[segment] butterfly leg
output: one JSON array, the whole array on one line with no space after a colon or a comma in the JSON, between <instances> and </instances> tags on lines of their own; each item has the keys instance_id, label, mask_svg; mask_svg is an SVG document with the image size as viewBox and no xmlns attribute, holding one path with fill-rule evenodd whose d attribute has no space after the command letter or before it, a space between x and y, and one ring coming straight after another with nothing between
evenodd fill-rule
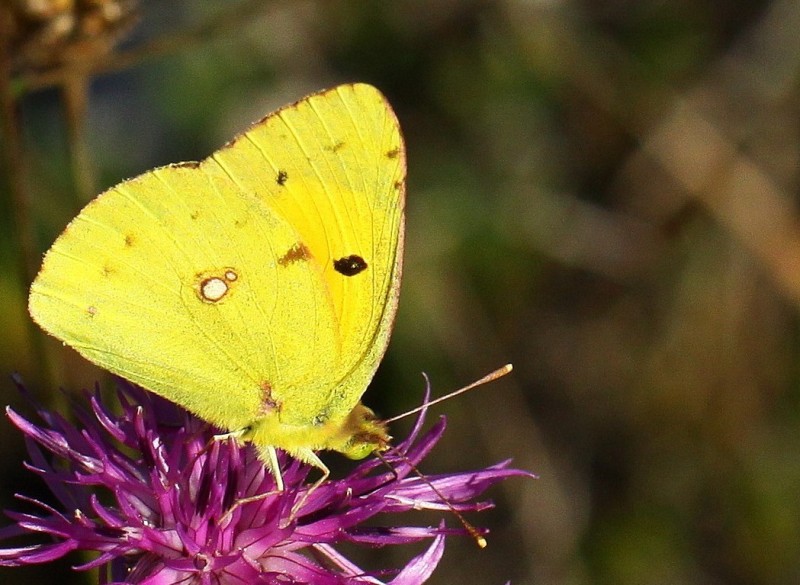
<instances>
[{"instance_id":1,"label":"butterfly leg","mask_svg":"<svg viewBox=\"0 0 800 585\"><path fill-rule=\"evenodd\" d=\"M284 491L285 487L281 472L276 448L271 446L265 446L258 449L259 458L265 465L275 480L276 486L276 491L280 492ZM245 430L238 430L227 433L214 436L214 440L225 440L229 438L233 438L240 442Z\"/></svg>"},{"instance_id":2,"label":"butterfly leg","mask_svg":"<svg viewBox=\"0 0 800 585\"><path fill-rule=\"evenodd\" d=\"M260 458L275 479L276 487L277 491L281 492L285 490L285 485L282 476L276 448L271 446L260 447L259 452Z\"/></svg>"},{"instance_id":3,"label":"butterfly leg","mask_svg":"<svg viewBox=\"0 0 800 585\"><path fill-rule=\"evenodd\" d=\"M321 477L314 482L297 502L293 505L290 515L290 520L293 519L311 495L330 475L330 470L316 454L312 449L303 449L291 454L297 459L320 470L322 473Z\"/></svg>"}]
</instances>

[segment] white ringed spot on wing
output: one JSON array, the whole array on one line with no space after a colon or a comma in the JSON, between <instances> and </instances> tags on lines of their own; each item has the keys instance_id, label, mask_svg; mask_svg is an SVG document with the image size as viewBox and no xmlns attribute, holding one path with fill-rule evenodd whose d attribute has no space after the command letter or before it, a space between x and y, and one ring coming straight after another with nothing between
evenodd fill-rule
<instances>
[{"instance_id":1,"label":"white ringed spot on wing","mask_svg":"<svg viewBox=\"0 0 800 585\"><path fill-rule=\"evenodd\" d=\"M208 303L215 303L224 299L229 293L233 284L238 280L238 274L233 268L227 268L217 273L207 273L198 275L197 293L201 300Z\"/></svg>"}]
</instances>

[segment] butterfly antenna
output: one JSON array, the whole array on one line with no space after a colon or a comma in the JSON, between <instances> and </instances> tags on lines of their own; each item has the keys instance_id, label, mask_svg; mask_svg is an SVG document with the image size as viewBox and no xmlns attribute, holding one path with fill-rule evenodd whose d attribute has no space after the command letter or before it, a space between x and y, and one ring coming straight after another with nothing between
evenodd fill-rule
<instances>
[{"instance_id":1,"label":"butterfly antenna","mask_svg":"<svg viewBox=\"0 0 800 585\"><path fill-rule=\"evenodd\" d=\"M455 507L450 501L414 464L408 457L396 449L391 448L391 452L404 461L409 467L423 482L429 486L434 493L447 507L459 521L467 532L475 541L480 548L484 548L488 545L486 540L480 533ZM467 386L436 399L424 403L420 406L382 422L387 424L424 410L431 406L452 398L482 385L500 378L511 372L514 367L510 364L506 364ZM375 455L396 475L395 470L379 450L375 450Z\"/></svg>"},{"instance_id":2,"label":"butterfly antenna","mask_svg":"<svg viewBox=\"0 0 800 585\"><path fill-rule=\"evenodd\" d=\"M467 386L438 398L424 403L420 406L401 414L383 421L385 423L390 423L419 412L429 407L459 395L482 385L498 379L511 372L513 368L512 364L506 364Z\"/></svg>"},{"instance_id":3,"label":"butterfly antenna","mask_svg":"<svg viewBox=\"0 0 800 585\"><path fill-rule=\"evenodd\" d=\"M484 548L488 545L486 539L482 536L477 528L473 525L457 510L446 496L411 462L409 458L396 449L392 448L391 452L396 456L403 460L418 477L423 481L457 518L467 532L475 541L480 548ZM379 451L375 451L375 455L390 469L396 474L391 464Z\"/></svg>"}]
</instances>

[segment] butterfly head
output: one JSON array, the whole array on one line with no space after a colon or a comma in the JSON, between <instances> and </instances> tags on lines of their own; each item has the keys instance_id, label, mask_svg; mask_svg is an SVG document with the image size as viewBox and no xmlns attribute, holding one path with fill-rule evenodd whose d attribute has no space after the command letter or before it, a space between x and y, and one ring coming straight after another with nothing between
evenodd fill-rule
<instances>
[{"instance_id":1,"label":"butterfly head","mask_svg":"<svg viewBox=\"0 0 800 585\"><path fill-rule=\"evenodd\" d=\"M391 438L388 434L386 424L377 418L371 409L359 403L350 413L341 433L342 440L339 444L329 447L351 459L357 460L362 459L377 451L383 451L388 448Z\"/></svg>"}]
</instances>

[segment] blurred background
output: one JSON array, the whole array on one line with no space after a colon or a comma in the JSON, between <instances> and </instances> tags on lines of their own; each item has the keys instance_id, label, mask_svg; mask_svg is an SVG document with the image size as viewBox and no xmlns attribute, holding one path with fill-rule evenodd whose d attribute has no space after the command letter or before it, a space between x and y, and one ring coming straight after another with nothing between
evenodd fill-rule
<instances>
[{"instance_id":1,"label":"blurred background","mask_svg":"<svg viewBox=\"0 0 800 585\"><path fill-rule=\"evenodd\" d=\"M425 370L438 396L512 361L513 375L435 409L448 415L448 434L422 469L429 473L481 467L509 457L541 478L509 480L490 493L498 506L472 520L491 529L488 549L478 552L470 539L452 539L432 583L572 585L597 584L776 584L800 582L800 420L798 303L800 299L800 227L797 207L800 100L800 4L794 0L562 0L228 1L0 0L3 119L0 218L0 402L30 413L9 380L18 371L38 400L54 405L64 402L56 390L90 388L102 374L33 328L25 310L26 290L44 250L84 204L105 188L157 165L203 158L268 111L316 90L349 81L372 82L390 98L405 132L409 166L405 268L399 313L389 352L364 401L387 417L419 404ZM19 509L12 493L44 494L37 478L21 469L25 455L19 433L3 418L0 422L0 507ZM75 557L54 566L0 570L2 583L91 583L94 577L69 571ZM392 565L377 550L375 566Z\"/></svg>"}]
</instances>

